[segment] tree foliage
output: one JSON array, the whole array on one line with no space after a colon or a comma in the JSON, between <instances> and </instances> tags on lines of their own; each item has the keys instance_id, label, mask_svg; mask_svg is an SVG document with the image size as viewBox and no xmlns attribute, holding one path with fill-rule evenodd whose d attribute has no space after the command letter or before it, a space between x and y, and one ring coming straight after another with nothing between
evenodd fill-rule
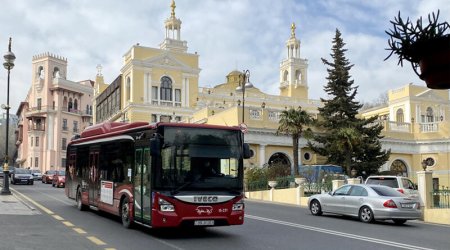
<instances>
[{"instance_id":1,"label":"tree foliage","mask_svg":"<svg viewBox=\"0 0 450 250\"><path fill-rule=\"evenodd\" d=\"M298 173L299 158L298 153L299 143L299 139L301 138L304 128L312 123L312 117L304 110L300 107L296 108L298 109L291 108L287 110L282 111L279 122L279 126L276 133L279 134L284 134L292 136L293 145L293 149L294 167L295 173Z\"/></svg>"},{"instance_id":2,"label":"tree foliage","mask_svg":"<svg viewBox=\"0 0 450 250\"><path fill-rule=\"evenodd\" d=\"M324 88L330 99L320 98L325 106L318 108L320 119L316 120L315 125L319 132L314 134L311 140L308 141L308 145L314 152L327 157L329 163L343 166L348 176L351 169L356 169L360 175L364 170L366 174L378 172L379 167L385 163L389 157L390 151L382 150L380 142L381 136L382 125L375 123L377 117L373 117L368 119L361 119L357 117L358 111L362 106L355 98L358 87L353 86L354 82L351 77L349 72L353 66L345 56L346 49L340 31L336 30L332 48L331 61L322 58L322 62L328 67L327 83Z\"/></svg>"}]
</instances>

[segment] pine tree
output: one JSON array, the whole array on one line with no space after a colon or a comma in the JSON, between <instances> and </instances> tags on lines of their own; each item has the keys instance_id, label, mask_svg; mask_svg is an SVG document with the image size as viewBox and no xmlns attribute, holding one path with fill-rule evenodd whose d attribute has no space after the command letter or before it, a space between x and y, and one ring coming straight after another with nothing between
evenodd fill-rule
<instances>
[{"instance_id":1,"label":"pine tree","mask_svg":"<svg viewBox=\"0 0 450 250\"><path fill-rule=\"evenodd\" d=\"M354 82L351 78L349 72L353 66L345 56L346 49L340 32L337 28L334 36L331 56L333 60L329 61L322 58L323 63L328 67L327 85L323 88L328 95L329 99L320 98L325 106L319 108L319 118L316 122L316 127L320 133L314 134L312 140L308 141L309 146L314 152L327 157L329 163L344 166L345 171L349 176L352 169L356 169L361 176L364 170L366 175L378 172L379 167L387 161L391 151L382 150L380 142L381 136L382 125L375 123L377 117L373 117L368 119L361 119L357 117L358 111L362 106L355 98L358 87L353 86Z\"/></svg>"}]
</instances>

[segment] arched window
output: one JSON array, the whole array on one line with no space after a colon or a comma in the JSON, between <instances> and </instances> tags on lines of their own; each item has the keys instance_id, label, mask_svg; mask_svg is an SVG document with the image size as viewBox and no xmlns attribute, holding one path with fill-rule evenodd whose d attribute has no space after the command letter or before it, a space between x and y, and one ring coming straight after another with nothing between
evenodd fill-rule
<instances>
[{"instance_id":1,"label":"arched window","mask_svg":"<svg viewBox=\"0 0 450 250\"><path fill-rule=\"evenodd\" d=\"M396 115L396 119L397 123L403 123L404 121L404 117L403 108L402 110L401 108L397 110Z\"/></svg>"},{"instance_id":2,"label":"arched window","mask_svg":"<svg viewBox=\"0 0 450 250\"><path fill-rule=\"evenodd\" d=\"M160 92L161 90L160 97L161 95L161 100L172 101L172 81L169 77L165 76L164 75L161 79L161 85Z\"/></svg>"},{"instance_id":3,"label":"arched window","mask_svg":"<svg viewBox=\"0 0 450 250\"><path fill-rule=\"evenodd\" d=\"M60 71L58 67L54 67L53 74L53 78L60 78Z\"/></svg>"},{"instance_id":4,"label":"arched window","mask_svg":"<svg viewBox=\"0 0 450 250\"><path fill-rule=\"evenodd\" d=\"M78 110L78 103L76 98L74 101L74 107L73 105L74 110Z\"/></svg>"},{"instance_id":5,"label":"arched window","mask_svg":"<svg viewBox=\"0 0 450 250\"><path fill-rule=\"evenodd\" d=\"M408 173L406 165L403 161L399 160L394 160L391 165L390 170L392 174L400 176L404 176L407 177L408 175Z\"/></svg>"},{"instance_id":6,"label":"arched window","mask_svg":"<svg viewBox=\"0 0 450 250\"><path fill-rule=\"evenodd\" d=\"M68 110L70 113L73 107L73 105L72 98L69 98L68 106Z\"/></svg>"},{"instance_id":7,"label":"arched window","mask_svg":"<svg viewBox=\"0 0 450 250\"><path fill-rule=\"evenodd\" d=\"M43 79L45 78L45 74L43 66L39 66L37 73L37 78Z\"/></svg>"},{"instance_id":8,"label":"arched window","mask_svg":"<svg viewBox=\"0 0 450 250\"><path fill-rule=\"evenodd\" d=\"M288 81L288 71L286 71L288 70L284 71L283 77L283 81Z\"/></svg>"},{"instance_id":9,"label":"arched window","mask_svg":"<svg viewBox=\"0 0 450 250\"><path fill-rule=\"evenodd\" d=\"M126 84L126 98L129 102L131 95L130 95L131 93L131 81L130 77L127 77Z\"/></svg>"},{"instance_id":10,"label":"arched window","mask_svg":"<svg viewBox=\"0 0 450 250\"><path fill-rule=\"evenodd\" d=\"M428 107L426 111L426 121L424 122L434 122L434 118L433 109L430 107Z\"/></svg>"},{"instance_id":11,"label":"arched window","mask_svg":"<svg viewBox=\"0 0 450 250\"><path fill-rule=\"evenodd\" d=\"M295 74L296 78L295 78L300 84L301 82L301 71L300 70L296 70L296 76Z\"/></svg>"}]
</instances>

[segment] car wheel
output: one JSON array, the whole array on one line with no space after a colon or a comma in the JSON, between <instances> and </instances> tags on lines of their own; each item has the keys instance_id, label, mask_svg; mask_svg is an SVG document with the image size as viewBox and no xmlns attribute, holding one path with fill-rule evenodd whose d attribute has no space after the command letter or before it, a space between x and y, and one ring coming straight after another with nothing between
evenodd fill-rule
<instances>
[{"instance_id":1,"label":"car wheel","mask_svg":"<svg viewBox=\"0 0 450 250\"><path fill-rule=\"evenodd\" d=\"M81 192L82 191L78 190L77 195L77 200L76 198L77 206L78 210L83 211L87 209L87 206L82 203Z\"/></svg>"},{"instance_id":2,"label":"car wheel","mask_svg":"<svg viewBox=\"0 0 450 250\"><path fill-rule=\"evenodd\" d=\"M374 221L374 216L372 211L369 207L365 206L364 206L360 209L359 213L359 217L360 221L364 222L365 223L370 223Z\"/></svg>"},{"instance_id":3,"label":"car wheel","mask_svg":"<svg viewBox=\"0 0 450 250\"><path fill-rule=\"evenodd\" d=\"M400 225L404 224L407 220L405 219L393 219L393 221L396 225Z\"/></svg>"},{"instance_id":4,"label":"car wheel","mask_svg":"<svg viewBox=\"0 0 450 250\"><path fill-rule=\"evenodd\" d=\"M310 210L312 215L318 216L322 215L322 212L320 202L317 200L313 200L310 205Z\"/></svg>"},{"instance_id":5,"label":"car wheel","mask_svg":"<svg viewBox=\"0 0 450 250\"><path fill-rule=\"evenodd\" d=\"M121 204L120 212L122 223L125 228L131 228L132 224L130 216L130 211L129 200L127 196L126 198L124 198Z\"/></svg>"}]
</instances>

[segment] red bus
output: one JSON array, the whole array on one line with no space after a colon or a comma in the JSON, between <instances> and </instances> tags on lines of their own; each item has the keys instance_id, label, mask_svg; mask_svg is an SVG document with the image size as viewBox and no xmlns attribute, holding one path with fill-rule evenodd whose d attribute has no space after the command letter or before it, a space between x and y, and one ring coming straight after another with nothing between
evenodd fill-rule
<instances>
[{"instance_id":1,"label":"red bus","mask_svg":"<svg viewBox=\"0 0 450 250\"><path fill-rule=\"evenodd\" d=\"M243 134L238 127L177 123L162 123L150 124L143 122L126 123L116 122L105 122L88 128L70 142L67 149L66 181L65 192L68 197L76 200L79 210L91 209L104 211L121 217L122 225L128 228L134 223L150 227L209 226L240 225L244 220L243 171L243 159L249 158L251 153L248 144L243 143Z\"/></svg>"}]
</instances>

